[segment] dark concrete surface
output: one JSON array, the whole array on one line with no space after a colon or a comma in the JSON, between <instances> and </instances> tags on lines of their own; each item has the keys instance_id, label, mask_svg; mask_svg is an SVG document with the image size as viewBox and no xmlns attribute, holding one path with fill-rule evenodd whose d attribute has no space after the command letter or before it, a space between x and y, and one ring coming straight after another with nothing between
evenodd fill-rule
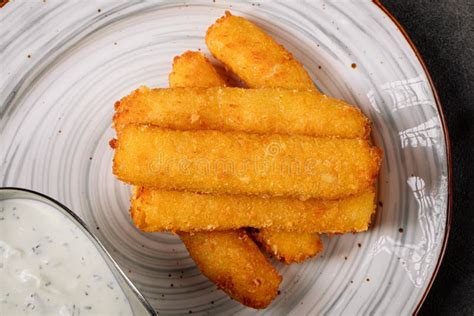
<instances>
[{"instance_id":1,"label":"dark concrete surface","mask_svg":"<svg viewBox=\"0 0 474 316\"><path fill-rule=\"evenodd\" d=\"M433 79L443 106L448 125L451 141L453 172L453 218L449 240L444 259L434 284L421 310L419 315L474 315L474 205L473 201L474 185L474 28L474 0L382 0L383 5L394 15L407 32L422 56Z\"/></svg>"}]
</instances>

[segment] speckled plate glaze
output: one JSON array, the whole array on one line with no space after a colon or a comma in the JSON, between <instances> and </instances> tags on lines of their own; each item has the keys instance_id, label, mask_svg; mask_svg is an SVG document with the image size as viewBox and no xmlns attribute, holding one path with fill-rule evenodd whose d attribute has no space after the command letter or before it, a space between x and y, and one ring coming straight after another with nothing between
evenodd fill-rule
<instances>
[{"instance_id":1,"label":"speckled plate glaze","mask_svg":"<svg viewBox=\"0 0 474 316\"><path fill-rule=\"evenodd\" d=\"M450 184L448 138L436 93L418 55L403 32L379 4L359 1L277 3L225 2L221 1L161 2L34 1L10 1L0 11L0 27L1 181L3 186L17 186L36 190L51 196L73 209L93 230L117 262L160 314L184 314L188 313L294 315L317 314L407 314L416 312L428 291L442 257L449 227ZM202 276L178 239L170 234L144 234L133 228L128 215L130 188L116 180L111 172L112 151L107 144L114 135L111 125L114 102L140 85L166 87L173 57L189 49L207 52L204 42L205 31L226 9L254 21L289 49L305 66L323 92L359 106L374 122L373 140L385 153L379 185L379 208L371 229L366 233L333 237L325 240L327 247L322 257L297 265L275 264L283 277L281 293L267 310L257 311L246 308L230 299Z\"/></svg>"}]
</instances>

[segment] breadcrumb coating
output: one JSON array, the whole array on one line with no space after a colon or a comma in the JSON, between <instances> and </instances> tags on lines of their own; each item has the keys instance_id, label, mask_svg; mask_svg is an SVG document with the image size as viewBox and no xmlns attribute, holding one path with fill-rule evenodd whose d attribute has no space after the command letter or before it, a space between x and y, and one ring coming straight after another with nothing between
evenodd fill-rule
<instances>
[{"instance_id":1,"label":"breadcrumb coating","mask_svg":"<svg viewBox=\"0 0 474 316\"><path fill-rule=\"evenodd\" d=\"M337 200L321 200L311 199L303 201L297 199L273 197L267 198L245 195L211 195L187 192L156 190L146 188L136 193L133 201L131 212L135 225L143 231L152 232L164 231L187 232L239 229L243 227L268 228L274 231L284 231L305 233L336 233L361 232L367 230L371 221L371 217L375 210L375 193L371 190L355 196Z\"/></svg>"},{"instance_id":2,"label":"breadcrumb coating","mask_svg":"<svg viewBox=\"0 0 474 316\"><path fill-rule=\"evenodd\" d=\"M229 69L244 81L249 88L274 87L292 89L313 89L317 91L311 78L301 64L293 58L292 54L257 26L253 23L241 17L231 15L228 11L226 15L218 19L207 31L205 40L209 51Z\"/></svg>"},{"instance_id":3,"label":"breadcrumb coating","mask_svg":"<svg viewBox=\"0 0 474 316\"><path fill-rule=\"evenodd\" d=\"M252 231L252 235L265 250L279 260L287 264L296 263L300 263L309 258L315 256L323 251L324 247L319 235L311 233L290 232L278 231L274 231L270 229L263 229Z\"/></svg>"},{"instance_id":4,"label":"breadcrumb coating","mask_svg":"<svg viewBox=\"0 0 474 316\"><path fill-rule=\"evenodd\" d=\"M150 89L146 87L141 87L117 102L114 118L114 125L118 128L123 125L132 123L137 124L149 124L161 127L179 130L205 130L238 131L262 134L274 134L303 135L319 137L364 138L368 137L370 130L369 120L363 115L359 109L350 105L343 101L310 91L285 90L279 88L267 89L250 89L223 87L203 88L190 88Z\"/></svg>"},{"instance_id":5,"label":"breadcrumb coating","mask_svg":"<svg viewBox=\"0 0 474 316\"><path fill-rule=\"evenodd\" d=\"M303 199L311 198L328 199L335 199L362 192L372 186L378 173L381 156L380 151L365 140L350 139L315 138L306 136L260 135L232 132L206 131L177 131L142 125L126 125L117 139L113 167L114 174L121 180L127 183L165 189L186 190L205 193L252 194L258 195L287 196Z\"/></svg>"}]
</instances>

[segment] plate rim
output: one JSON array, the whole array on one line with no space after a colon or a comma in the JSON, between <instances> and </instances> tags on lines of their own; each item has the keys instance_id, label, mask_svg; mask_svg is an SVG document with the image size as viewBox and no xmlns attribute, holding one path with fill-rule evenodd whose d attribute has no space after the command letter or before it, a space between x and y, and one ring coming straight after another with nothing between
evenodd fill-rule
<instances>
[{"instance_id":1,"label":"plate rim","mask_svg":"<svg viewBox=\"0 0 474 316\"><path fill-rule=\"evenodd\" d=\"M453 168L452 163L451 142L446 121L444 114L444 110L434 83L422 56L413 42L405 29L392 13L382 4L380 0L372 0L372 3L385 14L399 31L415 55L415 56L422 67L423 71L426 76L433 95L435 100L437 110L443 131L444 140L446 149L447 173L447 181L448 185L447 194L447 209L445 230L443 240L438 258L434 269L431 275L430 280L413 312L414 316L418 314L430 291L438 274L445 255L452 223L453 211L453 199L452 172Z\"/></svg>"}]
</instances>

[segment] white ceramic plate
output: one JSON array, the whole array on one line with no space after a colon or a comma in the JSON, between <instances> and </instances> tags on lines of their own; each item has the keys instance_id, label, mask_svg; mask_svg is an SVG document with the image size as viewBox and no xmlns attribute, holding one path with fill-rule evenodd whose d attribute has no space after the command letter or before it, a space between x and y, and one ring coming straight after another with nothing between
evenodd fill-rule
<instances>
[{"instance_id":1,"label":"white ceramic plate","mask_svg":"<svg viewBox=\"0 0 474 316\"><path fill-rule=\"evenodd\" d=\"M61 2L49 1L13 1L0 9L1 115L1 185L26 187L47 194L69 206L91 227L115 259L160 314L204 313L217 314L370 314L410 314L418 309L430 286L442 256L449 226L449 156L446 131L435 92L425 69L409 41L397 25L378 4L360 1L275 3L229 3L221 1L165 2L109 2L79 1ZM188 49L207 51L203 40L206 29L227 9L254 21L290 50L306 67L322 91L358 106L374 121L374 142L385 151L379 186L380 207L372 227L367 233L340 236L325 240L327 246L323 256L300 265L276 265L283 277L281 293L268 309L257 312L231 300L200 274L177 237L169 234L144 234L134 228L128 217L129 188L115 179L111 172L112 151L107 144L114 135L111 125L114 102L140 85L166 86L172 58Z\"/></svg>"}]
</instances>

